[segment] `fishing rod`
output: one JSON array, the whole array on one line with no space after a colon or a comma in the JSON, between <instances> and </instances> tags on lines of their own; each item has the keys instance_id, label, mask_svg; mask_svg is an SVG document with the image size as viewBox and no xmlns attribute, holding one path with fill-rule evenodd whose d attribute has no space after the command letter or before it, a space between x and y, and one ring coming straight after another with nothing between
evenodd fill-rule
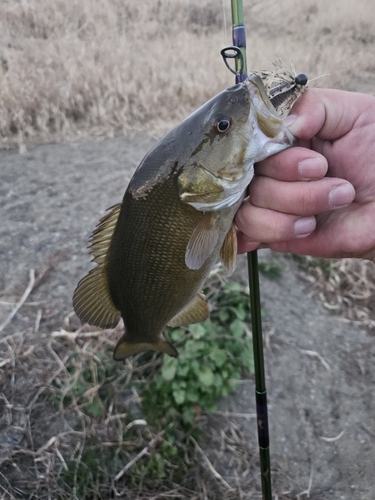
<instances>
[{"instance_id":1,"label":"fishing rod","mask_svg":"<svg viewBox=\"0 0 375 500\"><path fill-rule=\"evenodd\" d=\"M269 439L268 416L263 347L262 325L259 281L258 258L257 250L247 253L250 294L250 298L254 363L256 404L259 448L262 495L263 500L272 500L271 473L269 446ZM247 77L246 48L246 35L244 23L243 3L242 0L231 0L232 24L232 36L233 46L224 48L221 52L223 58L226 65L231 72L235 74L235 78L236 84L245 81ZM227 60L233 58L235 61L235 72L229 65Z\"/></svg>"}]
</instances>

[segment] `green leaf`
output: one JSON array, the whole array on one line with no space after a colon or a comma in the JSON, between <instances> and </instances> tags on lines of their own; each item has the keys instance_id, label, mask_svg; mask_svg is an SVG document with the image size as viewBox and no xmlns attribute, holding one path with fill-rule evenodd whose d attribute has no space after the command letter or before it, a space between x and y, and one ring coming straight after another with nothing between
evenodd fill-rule
<instances>
[{"instance_id":1,"label":"green leaf","mask_svg":"<svg viewBox=\"0 0 375 500\"><path fill-rule=\"evenodd\" d=\"M227 360L227 354L222 350L218 350L211 352L209 356L216 366L220 368Z\"/></svg>"},{"instance_id":2,"label":"green leaf","mask_svg":"<svg viewBox=\"0 0 375 500\"><path fill-rule=\"evenodd\" d=\"M92 402L85 405L83 409L84 409L84 411L88 416L93 417L93 418L102 416L105 410L101 401L100 398L99 398L95 396L92 401Z\"/></svg>"},{"instance_id":3,"label":"green leaf","mask_svg":"<svg viewBox=\"0 0 375 500\"><path fill-rule=\"evenodd\" d=\"M253 373L254 371L254 367L253 350L249 347L245 347L241 352L241 358L243 366L250 372L248 373Z\"/></svg>"},{"instance_id":4,"label":"green leaf","mask_svg":"<svg viewBox=\"0 0 375 500\"><path fill-rule=\"evenodd\" d=\"M199 400L199 391L197 387L192 386L188 386L187 390L186 391L186 400L190 402L198 402Z\"/></svg>"},{"instance_id":5,"label":"green leaf","mask_svg":"<svg viewBox=\"0 0 375 500\"><path fill-rule=\"evenodd\" d=\"M218 313L219 320L223 323L225 323L227 322L229 318L229 314L227 310L225 309L221 309Z\"/></svg>"},{"instance_id":6,"label":"green leaf","mask_svg":"<svg viewBox=\"0 0 375 500\"><path fill-rule=\"evenodd\" d=\"M172 389L175 390L179 389L180 388L186 389L187 385L188 385L186 380L180 379L175 379L172 383Z\"/></svg>"},{"instance_id":7,"label":"green leaf","mask_svg":"<svg viewBox=\"0 0 375 500\"><path fill-rule=\"evenodd\" d=\"M185 390L180 388L175 388L177 389L173 389L173 395L174 399L177 404L177 405L181 405L185 402L186 396L186 392Z\"/></svg>"},{"instance_id":8,"label":"green leaf","mask_svg":"<svg viewBox=\"0 0 375 500\"><path fill-rule=\"evenodd\" d=\"M190 369L190 365L185 361L178 363L177 372L179 378L183 378L187 377L188 373Z\"/></svg>"},{"instance_id":9,"label":"green leaf","mask_svg":"<svg viewBox=\"0 0 375 500\"><path fill-rule=\"evenodd\" d=\"M182 332L182 331L178 329L171 330L170 337L174 342L179 341L183 338L185 332Z\"/></svg>"},{"instance_id":10,"label":"green leaf","mask_svg":"<svg viewBox=\"0 0 375 500\"><path fill-rule=\"evenodd\" d=\"M86 391L86 387L82 382L78 381L77 382L73 390L73 394L78 397L79 396L80 396Z\"/></svg>"},{"instance_id":11,"label":"green leaf","mask_svg":"<svg viewBox=\"0 0 375 500\"><path fill-rule=\"evenodd\" d=\"M162 378L166 381L170 381L174 379L176 372L178 364L178 362L176 358L166 358L163 364L162 371L161 369L161 374Z\"/></svg>"},{"instance_id":12,"label":"green leaf","mask_svg":"<svg viewBox=\"0 0 375 500\"><path fill-rule=\"evenodd\" d=\"M191 369L195 374L199 374L200 370L200 364L195 358L191 363Z\"/></svg>"},{"instance_id":13,"label":"green leaf","mask_svg":"<svg viewBox=\"0 0 375 500\"><path fill-rule=\"evenodd\" d=\"M205 345L206 345L204 341L196 340L188 340L186 343L185 348L185 352L186 358L191 359L195 359L199 357L205 349Z\"/></svg>"},{"instance_id":14,"label":"green leaf","mask_svg":"<svg viewBox=\"0 0 375 500\"><path fill-rule=\"evenodd\" d=\"M243 321L239 320L240 319L235 319L230 325L230 329L233 336L237 338L241 338L244 332L244 325Z\"/></svg>"},{"instance_id":15,"label":"green leaf","mask_svg":"<svg viewBox=\"0 0 375 500\"><path fill-rule=\"evenodd\" d=\"M213 413L217 411L218 409L217 405L214 403L209 403L205 408L205 410L210 412Z\"/></svg>"},{"instance_id":16,"label":"green leaf","mask_svg":"<svg viewBox=\"0 0 375 500\"><path fill-rule=\"evenodd\" d=\"M203 324L193 324L192 326L191 324L190 331L192 332L193 336L195 339L199 339L205 336L206 334L206 330Z\"/></svg>"},{"instance_id":17,"label":"green leaf","mask_svg":"<svg viewBox=\"0 0 375 500\"><path fill-rule=\"evenodd\" d=\"M238 306L235 310L235 312L237 316L238 319L243 320L246 318L247 314L246 310L245 309L244 305L240 304L242 305L238 305Z\"/></svg>"},{"instance_id":18,"label":"green leaf","mask_svg":"<svg viewBox=\"0 0 375 500\"><path fill-rule=\"evenodd\" d=\"M238 292L243 291L243 286L237 282L233 281L228 281L224 286L223 288L223 292Z\"/></svg>"},{"instance_id":19,"label":"green leaf","mask_svg":"<svg viewBox=\"0 0 375 500\"><path fill-rule=\"evenodd\" d=\"M272 261L264 262L260 262L258 263L259 271L268 278L272 280L274 280L278 279L282 276L283 268L282 264L278 261L276 260L270 260Z\"/></svg>"},{"instance_id":20,"label":"green leaf","mask_svg":"<svg viewBox=\"0 0 375 500\"><path fill-rule=\"evenodd\" d=\"M198 378L199 380L205 387L209 387L213 385L214 381L214 375L212 369L207 366L202 365L200 373L199 371Z\"/></svg>"},{"instance_id":21,"label":"green leaf","mask_svg":"<svg viewBox=\"0 0 375 500\"><path fill-rule=\"evenodd\" d=\"M194 422L194 418L195 414L194 413L194 409L193 405L189 405L189 406L184 408L182 412L182 418L185 424L191 424Z\"/></svg>"}]
</instances>

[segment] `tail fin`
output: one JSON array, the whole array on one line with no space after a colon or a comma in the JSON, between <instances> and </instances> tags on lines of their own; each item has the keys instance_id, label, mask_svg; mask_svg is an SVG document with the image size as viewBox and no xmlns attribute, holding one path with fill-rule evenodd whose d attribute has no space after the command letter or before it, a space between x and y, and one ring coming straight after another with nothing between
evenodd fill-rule
<instances>
[{"instance_id":1,"label":"tail fin","mask_svg":"<svg viewBox=\"0 0 375 500\"><path fill-rule=\"evenodd\" d=\"M115 349L114 354L114 360L119 361L136 354L144 351L153 350L163 352L173 357L177 357L178 353L172 344L165 340L163 336L160 336L156 342L130 342L126 340L126 334L124 334L119 341Z\"/></svg>"}]
</instances>

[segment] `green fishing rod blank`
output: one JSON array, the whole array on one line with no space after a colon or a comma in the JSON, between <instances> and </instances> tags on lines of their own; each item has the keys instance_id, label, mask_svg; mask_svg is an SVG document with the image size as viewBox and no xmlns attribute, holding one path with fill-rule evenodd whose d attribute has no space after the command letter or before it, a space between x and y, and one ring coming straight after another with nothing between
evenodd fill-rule
<instances>
[{"instance_id":1,"label":"green fishing rod blank","mask_svg":"<svg viewBox=\"0 0 375 500\"><path fill-rule=\"evenodd\" d=\"M257 411L258 433L262 494L263 500L272 500L271 472L269 448L269 435L267 401L265 378L263 347L261 310L259 282L258 257L257 250L247 253L250 294L250 300L252 323L253 351L254 359L256 406ZM246 35L244 23L244 19L243 4L242 0L231 0L232 20L232 33L233 47L240 51L235 59L236 77L236 84L246 80L247 76L246 51Z\"/></svg>"},{"instance_id":2,"label":"green fishing rod blank","mask_svg":"<svg viewBox=\"0 0 375 500\"><path fill-rule=\"evenodd\" d=\"M258 263L258 259L257 250L247 253L249 280L251 313L252 323L253 350L254 360L255 384L256 405L259 449L262 490L264 500L272 500L271 472L270 465L269 440L268 412L267 405L267 396L265 378L264 358L261 311Z\"/></svg>"}]
</instances>

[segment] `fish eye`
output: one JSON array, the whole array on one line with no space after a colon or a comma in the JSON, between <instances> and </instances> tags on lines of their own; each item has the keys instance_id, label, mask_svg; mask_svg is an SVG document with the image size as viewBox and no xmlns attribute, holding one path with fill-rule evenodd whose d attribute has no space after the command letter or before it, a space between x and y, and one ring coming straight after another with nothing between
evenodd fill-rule
<instances>
[{"instance_id":1,"label":"fish eye","mask_svg":"<svg viewBox=\"0 0 375 500\"><path fill-rule=\"evenodd\" d=\"M219 133L225 133L230 128L231 124L231 122L229 118L223 117L219 119L218 119L216 123L214 125L214 130Z\"/></svg>"},{"instance_id":2,"label":"fish eye","mask_svg":"<svg viewBox=\"0 0 375 500\"><path fill-rule=\"evenodd\" d=\"M295 83L298 85L300 85L305 86L308 82L308 78L306 74L301 73L301 74L296 75L295 79Z\"/></svg>"}]
</instances>

